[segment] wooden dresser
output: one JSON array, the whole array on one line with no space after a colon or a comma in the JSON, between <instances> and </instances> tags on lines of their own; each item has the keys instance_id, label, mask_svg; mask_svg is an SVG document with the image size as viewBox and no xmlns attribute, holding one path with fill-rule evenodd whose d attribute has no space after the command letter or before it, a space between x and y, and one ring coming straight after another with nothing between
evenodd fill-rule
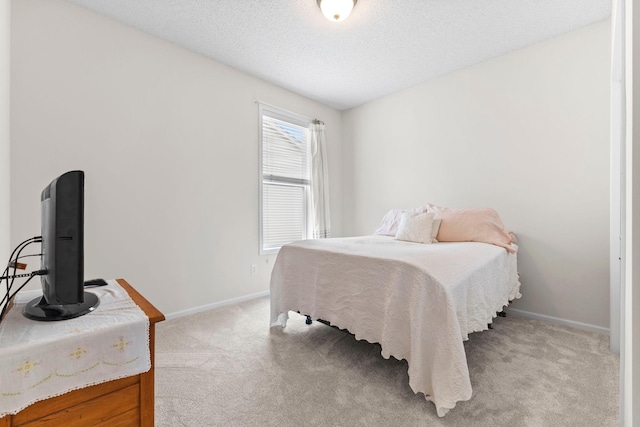
<instances>
[{"instance_id":1,"label":"wooden dresser","mask_svg":"<svg viewBox=\"0 0 640 427\"><path fill-rule=\"evenodd\" d=\"M0 418L0 427L20 426L29 427L58 427L95 426L124 427L135 426L154 427L154 350L155 324L163 320L165 316L123 279L116 280L150 319L150 342L151 368L148 372L100 384L69 392L60 396L37 402L15 415L10 415Z\"/></svg>"}]
</instances>

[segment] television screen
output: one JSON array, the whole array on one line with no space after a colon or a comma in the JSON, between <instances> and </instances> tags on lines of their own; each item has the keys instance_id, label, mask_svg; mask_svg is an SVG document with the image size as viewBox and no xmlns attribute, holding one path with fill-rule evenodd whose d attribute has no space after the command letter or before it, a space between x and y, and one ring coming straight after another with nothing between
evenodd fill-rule
<instances>
[{"instance_id":1,"label":"television screen","mask_svg":"<svg viewBox=\"0 0 640 427\"><path fill-rule=\"evenodd\" d=\"M99 304L99 300L95 294L84 291L84 171L70 171L53 180L41 193L42 270L47 270L41 277L43 296L28 303L23 310L23 315L29 319L45 321L62 320L78 317L93 311Z\"/></svg>"}]
</instances>

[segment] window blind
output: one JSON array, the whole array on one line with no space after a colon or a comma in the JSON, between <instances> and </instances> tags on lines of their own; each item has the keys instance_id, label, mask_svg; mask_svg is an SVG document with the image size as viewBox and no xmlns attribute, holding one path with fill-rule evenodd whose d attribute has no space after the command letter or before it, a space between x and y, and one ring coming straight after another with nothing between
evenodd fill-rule
<instances>
[{"instance_id":1,"label":"window blind","mask_svg":"<svg viewBox=\"0 0 640 427\"><path fill-rule=\"evenodd\" d=\"M308 125L311 121L279 110L267 108L261 105L261 228L261 253L268 253L276 250L286 243L307 238L307 217L309 198L310 172L309 137Z\"/></svg>"},{"instance_id":2,"label":"window blind","mask_svg":"<svg viewBox=\"0 0 640 427\"><path fill-rule=\"evenodd\" d=\"M306 235L305 213L306 193L304 186L272 184L264 182L263 187L263 248L266 250L279 248L283 245L292 241L304 239Z\"/></svg>"}]
</instances>

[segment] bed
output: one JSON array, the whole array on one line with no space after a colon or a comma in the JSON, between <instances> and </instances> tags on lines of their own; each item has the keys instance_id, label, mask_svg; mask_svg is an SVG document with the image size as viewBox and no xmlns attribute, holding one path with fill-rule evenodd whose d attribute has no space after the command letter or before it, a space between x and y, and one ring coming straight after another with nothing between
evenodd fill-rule
<instances>
[{"instance_id":1,"label":"bed","mask_svg":"<svg viewBox=\"0 0 640 427\"><path fill-rule=\"evenodd\" d=\"M425 244L403 241L383 235L298 241L283 246L278 254L271 277L271 326L286 326L290 310L321 319L339 328L346 329L358 339L381 344L381 355L386 358L406 359L408 363L409 385L415 393L421 392L435 404L438 416L443 416L459 402L470 399L472 392L463 341L467 340L469 333L486 330L498 312L512 300L520 297L515 242L508 248L481 242L444 242Z\"/></svg>"}]
</instances>

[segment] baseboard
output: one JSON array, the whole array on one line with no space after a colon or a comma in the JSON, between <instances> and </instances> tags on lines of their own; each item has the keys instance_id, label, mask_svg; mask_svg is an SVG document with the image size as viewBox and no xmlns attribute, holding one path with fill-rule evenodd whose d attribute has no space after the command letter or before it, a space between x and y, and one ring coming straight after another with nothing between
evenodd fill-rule
<instances>
[{"instance_id":1,"label":"baseboard","mask_svg":"<svg viewBox=\"0 0 640 427\"><path fill-rule=\"evenodd\" d=\"M509 308L505 309L509 313L523 317L546 321L576 328L595 332L604 333L608 335L610 332L609 328L606 328L585 323L570 320L546 315L539 314L517 309Z\"/></svg>"},{"instance_id":2,"label":"baseboard","mask_svg":"<svg viewBox=\"0 0 640 427\"><path fill-rule=\"evenodd\" d=\"M221 307L231 305L250 300L258 298L265 297L270 295L270 291L264 291L258 293L247 295L226 300L217 302L180 311L172 313L166 314L165 315L166 320L169 320L178 318Z\"/></svg>"}]
</instances>

